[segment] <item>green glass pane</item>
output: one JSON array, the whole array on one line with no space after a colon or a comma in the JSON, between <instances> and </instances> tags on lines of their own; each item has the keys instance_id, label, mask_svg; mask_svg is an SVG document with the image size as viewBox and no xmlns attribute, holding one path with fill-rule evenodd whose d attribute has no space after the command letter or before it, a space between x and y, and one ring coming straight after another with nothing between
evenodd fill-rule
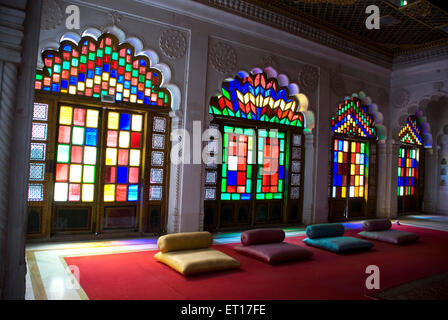
<instances>
[{"instance_id":1,"label":"green glass pane","mask_svg":"<svg viewBox=\"0 0 448 320\"><path fill-rule=\"evenodd\" d=\"M106 45L105 52L106 54L110 54L111 52L111 47L107 46Z\"/></svg>"},{"instance_id":2,"label":"green glass pane","mask_svg":"<svg viewBox=\"0 0 448 320\"><path fill-rule=\"evenodd\" d=\"M257 200L261 200L265 199L265 195L263 194L256 194L256 198Z\"/></svg>"},{"instance_id":3,"label":"green glass pane","mask_svg":"<svg viewBox=\"0 0 448 320\"><path fill-rule=\"evenodd\" d=\"M224 178L222 178L221 188L221 192L226 192L226 179Z\"/></svg>"},{"instance_id":4,"label":"green glass pane","mask_svg":"<svg viewBox=\"0 0 448 320\"><path fill-rule=\"evenodd\" d=\"M223 177L227 177L227 164L222 164L222 175Z\"/></svg>"},{"instance_id":5,"label":"green glass pane","mask_svg":"<svg viewBox=\"0 0 448 320\"><path fill-rule=\"evenodd\" d=\"M248 179L252 178L252 167L250 164L247 169L247 178L250 178Z\"/></svg>"},{"instance_id":6,"label":"green glass pane","mask_svg":"<svg viewBox=\"0 0 448 320\"><path fill-rule=\"evenodd\" d=\"M118 53L117 52L113 52L112 54L112 58L113 60L117 60L118 58Z\"/></svg>"},{"instance_id":7,"label":"green glass pane","mask_svg":"<svg viewBox=\"0 0 448 320\"><path fill-rule=\"evenodd\" d=\"M246 191L249 192L251 191L251 180L247 179L246 184Z\"/></svg>"},{"instance_id":8,"label":"green glass pane","mask_svg":"<svg viewBox=\"0 0 448 320\"><path fill-rule=\"evenodd\" d=\"M266 199L270 199L268 200L273 199L273 194L271 193L267 193L266 195Z\"/></svg>"},{"instance_id":9,"label":"green glass pane","mask_svg":"<svg viewBox=\"0 0 448 320\"><path fill-rule=\"evenodd\" d=\"M232 194L231 196L232 200L240 200L240 194Z\"/></svg>"},{"instance_id":10,"label":"green glass pane","mask_svg":"<svg viewBox=\"0 0 448 320\"><path fill-rule=\"evenodd\" d=\"M230 200L231 198L230 194L226 193L221 193L221 200Z\"/></svg>"},{"instance_id":11,"label":"green glass pane","mask_svg":"<svg viewBox=\"0 0 448 320\"><path fill-rule=\"evenodd\" d=\"M125 59L124 58L120 58L119 60L119 64L120 66L124 66L125 64Z\"/></svg>"},{"instance_id":12,"label":"green glass pane","mask_svg":"<svg viewBox=\"0 0 448 320\"><path fill-rule=\"evenodd\" d=\"M58 144L57 151L57 162L60 163L67 163L69 162L70 150L70 145Z\"/></svg>"},{"instance_id":13,"label":"green glass pane","mask_svg":"<svg viewBox=\"0 0 448 320\"><path fill-rule=\"evenodd\" d=\"M76 66L78 66L78 62L79 62L77 58L72 58L72 66L78 67Z\"/></svg>"},{"instance_id":14,"label":"green glass pane","mask_svg":"<svg viewBox=\"0 0 448 320\"><path fill-rule=\"evenodd\" d=\"M280 193L275 193L274 195L274 199L282 199L282 194Z\"/></svg>"},{"instance_id":15,"label":"green glass pane","mask_svg":"<svg viewBox=\"0 0 448 320\"><path fill-rule=\"evenodd\" d=\"M262 182L260 179L257 179L257 183L256 192L259 193L261 192L261 188Z\"/></svg>"},{"instance_id":16,"label":"green glass pane","mask_svg":"<svg viewBox=\"0 0 448 320\"><path fill-rule=\"evenodd\" d=\"M103 57L103 50L99 49L98 51L97 49L97 56L99 57Z\"/></svg>"}]
</instances>

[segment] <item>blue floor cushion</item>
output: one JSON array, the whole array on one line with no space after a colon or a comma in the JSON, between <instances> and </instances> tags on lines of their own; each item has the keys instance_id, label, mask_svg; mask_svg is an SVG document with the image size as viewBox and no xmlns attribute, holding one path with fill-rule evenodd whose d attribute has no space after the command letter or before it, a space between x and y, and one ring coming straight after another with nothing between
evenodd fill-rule
<instances>
[{"instance_id":1,"label":"blue floor cushion","mask_svg":"<svg viewBox=\"0 0 448 320\"><path fill-rule=\"evenodd\" d=\"M352 237L340 236L333 237L317 238L313 239L309 238L304 239L303 242L308 245L326 250L337 253L342 253L352 251L357 251L368 250L373 247L373 243L368 241Z\"/></svg>"}]
</instances>

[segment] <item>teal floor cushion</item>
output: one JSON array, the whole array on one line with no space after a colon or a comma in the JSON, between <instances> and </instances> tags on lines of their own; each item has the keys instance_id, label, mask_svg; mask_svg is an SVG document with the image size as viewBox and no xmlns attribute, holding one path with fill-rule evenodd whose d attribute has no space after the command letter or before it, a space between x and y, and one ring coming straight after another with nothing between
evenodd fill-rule
<instances>
[{"instance_id":1,"label":"teal floor cushion","mask_svg":"<svg viewBox=\"0 0 448 320\"><path fill-rule=\"evenodd\" d=\"M309 238L304 239L303 242L308 245L326 250L337 253L341 253L353 251L359 251L372 249L373 245L371 242L353 237L340 236L338 237L332 237L311 239Z\"/></svg>"}]
</instances>

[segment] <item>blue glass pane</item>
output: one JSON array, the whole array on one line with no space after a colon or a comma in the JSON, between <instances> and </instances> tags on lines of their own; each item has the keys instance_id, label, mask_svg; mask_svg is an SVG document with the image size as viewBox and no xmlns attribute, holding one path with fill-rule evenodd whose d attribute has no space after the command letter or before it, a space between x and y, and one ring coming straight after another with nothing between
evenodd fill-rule
<instances>
[{"instance_id":1,"label":"blue glass pane","mask_svg":"<svg viewBox=\"0 0 448 320\"><path fill-rule=\"evenodd\" d=\"M241 200L250 200L250 194L242 194L241 196Z\"/></svg>"},{"instance_id":2,"label":"blue glass pane","mask_svg":"<svg viewBox=\"0 0 448 320\"><path fill-rule=\"evenodd\" d=\"M138 185L129 185L128 190L128 201L137 201L138 199Z\"/></svg>"},{"instance_id":3,"label":"blue glass pane","mask_svg":"<svg viewBox=\"0 0 448 320\"><path fill-rule=\"evenodd\" d=\"M227 184L231 186L236 186L237 178L237 172L235 171L229 171L228 174Z\"/></svg>"},{"instance_id":4,"label":"blue glass pane","mask_svg":"<svg viewBox=\"0 0 448 320\"><path fill-rule=\"evenodd\" d=\"M279 168L279 173L278 177L279 179L283 179L284 173L284 166L280 165Z\"/></svg>"},{"instance_id":5,"label":"blue glass pane","mask_svg":"<svg viewBox=\"0 0 448 320\"><path fill-rule=\"evenodd\" d=\"M338 175L337 178L338 182L337 180L337 186L342 186L342 175Z\"/></svg>"},{"instance_id":6,"label":"blue glass pane","mask_svg":"<svg viewBox=\"0 0 448 320\"><path fill-rule=\"evenodd\" d=\"M120 130L130 130L131 115L129 114L122 113L121 115L120 113Z\"/></svg>"},{"instance_id":7,"label":"blue glass pane","mask_svg":"<svg viewBox=\"0 0 448 320\"><path fill-rule=\"evenodd\" d=\"M117 183L127 183L128 169L127 167L117 167Z\"/></svg>"},{"instance_id":8,"label":"blue glass pane","mask_svg":"<svg viewBox=\"0 0 448 320\"><path fill-rule=\"evenodd\" d=\"M90 146L96 146L97 144L97 129L90 128L86 128L85 145Z\"/></svg>"}]
</instances>

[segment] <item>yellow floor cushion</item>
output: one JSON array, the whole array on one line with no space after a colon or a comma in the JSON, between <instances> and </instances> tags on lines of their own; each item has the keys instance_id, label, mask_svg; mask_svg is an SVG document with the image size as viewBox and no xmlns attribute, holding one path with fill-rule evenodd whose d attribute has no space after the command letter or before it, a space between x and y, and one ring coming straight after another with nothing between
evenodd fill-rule
<instances>
[{"instance_id":1,"label":"yellow floor cushion","mask_svg":"<svg viewBox=\"0 0 448 320\"><path fill-rule=\"evenodd\" d=\"M214 271L236 268L240 266L239 262L233 258L219 251L209 248L201 248L203 249L184 250L165 252L158 252L154 257L159 261L169 266L178 272L184 275L190 275Z\"/></svg>"}]
</instances>

